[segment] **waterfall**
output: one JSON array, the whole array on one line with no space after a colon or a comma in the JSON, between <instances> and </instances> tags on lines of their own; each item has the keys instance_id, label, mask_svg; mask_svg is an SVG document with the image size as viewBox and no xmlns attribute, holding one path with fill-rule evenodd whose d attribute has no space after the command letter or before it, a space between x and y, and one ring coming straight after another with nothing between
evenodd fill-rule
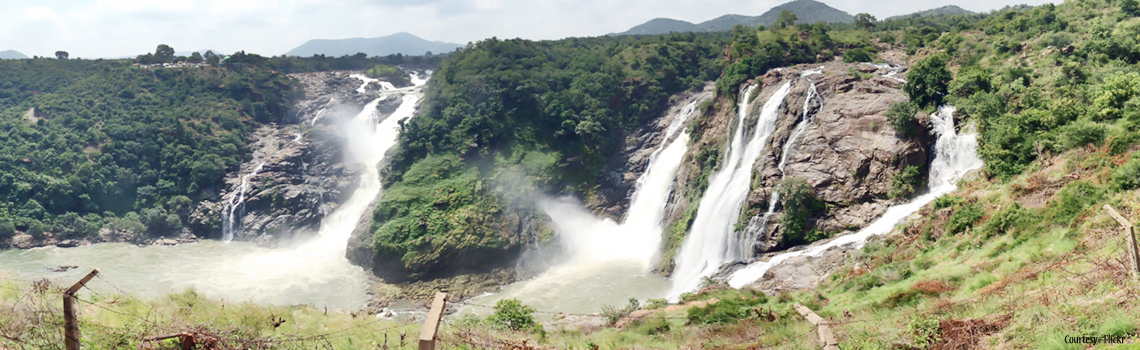
<instances>
[{"instance_id":1,"label":"waterfall","mask_svg":"<svg viewBox=\"0 0 1140 350\"><path fill-rule=\"evenodd\" d=\"M728 280L731 287L740 288L753 283L764 275L768 269L791 257L800 256L816 257L831 248L848 245L859 249L869 237L887 233L906 218L933 200L956 189L958 181L966 172L983 167L983 163L976 153L977 135L972 133L958 134L955 130L953 117L954 107L944 106L931 116L932 134L937 138L934 147L934 155L928 174L928 192L915 198L907 203L890 207L884 215L856 233L836 238L825 244L798 251L779 254L764 262L756 262L732 274Z\"/></svg>"},{"instance_id":2,"label":"waterfall","mask_svg":"<svg viewBox=\"0 0 1140 350\"><path fill-rule=\"evenodd\" d=\"M362 85L355 90L360 93L365 93L368 85L374 82L378 83L381 87L381 91L387 91L396 90L393 84L389 82L371 78L361 74L353 74L349 77L357 79L362 81Z\"/></svg>"},{"instance_id":3,"label":"waterfall","mask_svg":"<svg viewBox=\"0 0 1140 350\"><path fill-rule=\"evenodd\" d=\"M742 240L738 243L746 253L744 258L750 258L754 256L752 247L755 243L766 231L771 218L775 214L777 205L779 201L779 193L775 187L770 195L767 212L758 218L754 217L749 222L748 227L744 230L745 234L741 235ZM811 82L805 99L801 118L784 144L778 166L781 176L781 181L786 175L785 169L791 151L797 143L798 139L810 128L812 119L809 114L812 98L818 98L818 91L815 83ZM806 71L806 73L815 71Z\"/></svg>"},{"instance_id":4,"label":"waterfall","mask_svg":"<svg viewBox=\"0 0 1140 350\"><path fill-rule=\"evenodd\" d=\"M702 199L692 226L677 254L676 265L673 275L673 289L670 293L670 299L676 299L681 293L691 291L699 287L702 279L716 272L724 262L742 258L743 254L734 236L735 227L751 186L751 176L756 161L776 126L779 114L779 109L791 86L790 80L779 88L764 105L750 139L744 144L745 124L748 114L748 103L756 86L750 86L742 94L738 108L738 124L731 139L728 152L720 168L710 176L709 185Z\"/></svg>"},{"instance_id":5,"label":"waterfall","mask_svg":"<svg viewBox=\"0 0 1140 350\"><path fill-rule=\"evenodd\" d=\"M235 220L239 220L244 214L245 195L249 188L249 179L257 175L264 166L265 162L261 162L248 174L244 175L241 179L239 187L231 194L230 199L223 211L223 241L231 241L234 237L235 231L240 230L240 221L235 223ZM237 228L234 224L238 224Z\"/></svg>"},{"instance_id":6,"label":"waterfall","mask_svg":"<svg viewBox=\"0 0 1140 350\"><path fill-rule=\"evenodd\" d=\"M644 299L660 297L669 287L669 283L651 272L653 259L659 254L666 206L683 158L688 149L690 136L684 128L701 101L693 101L680 110L665 129L660 143L652 153L645 171L639 176L631 198L627 214L621 224L609 219L601 219L584 210L579 203L569 200L545 200L539 203L558 229L567 260L552 267L533 279L505 286L501 292L480 298L478 304L492 304L498 299L517 298L538 309L580 313L594 313L600 306L625 304L629 297Z\"/></svg>"}]
</instances>

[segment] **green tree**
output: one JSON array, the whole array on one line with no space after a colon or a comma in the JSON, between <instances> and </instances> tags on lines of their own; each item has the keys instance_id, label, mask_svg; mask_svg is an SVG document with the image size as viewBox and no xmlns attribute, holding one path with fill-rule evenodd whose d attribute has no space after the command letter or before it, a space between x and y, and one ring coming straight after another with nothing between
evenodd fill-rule
<instances>
[{"instance_id":1,"label":"green tree","mask_svg":"<svg viewBox=\"0 0 1140 350\"><path fill-rule=\"evenodd\" d=\"M198 52L194 52L187 58L187 62L192 63L202 63L204 60L203 56L199 53Z\"/></svg>"},{"instance_id":2,"label":"green tree","mask_svg":"<svg viewBox=\"0 0 1140 350\"><path fill-rule=\"evenodd\" d=\"M783 233L782 243L787 246L813 241L816 237L809 234L809 219L812 214L823 207L822 203L817 199L815 189L803 179L794 177L782 179L776 187L783 209L783 213L780 218L781 229Z\"/></svg>"},{"instance_id":3,"label":"green tree","mask_svg":"<svg viewBox=\"0 0 1140 350\"><path fill-rule=\"evenodd\" d=\"M1120 7L1122 12L1130 16L1136 16L1140 15L1140 5L1137 0L1120 0Z\"/></svg>"},{"instance_id":4,"label":"green tree","mask_svg":"<svg viewBox=\"0 0 1140 350\"><path fill-rule=\"evenodd\" d=\"M854 20L857 26L865 30L869 30L874 27L876 21L875 17L867 13L860 13L855 16Z\"/></svg>"},{"instance_id":5,"label":"green tree","mask_svg":"<svg viewBox=\"0 0 1140 350\"><path fill-rule=\"evenodd\" d=\"M494 324L499 325L512 330L529 330L537 327L538 325L533 314L535 310L532 308L523 304L520 300L512 298L499 300L494 307L494 313L488 317L488 321Z\"/></svg>"},{"instance_id":6,"label":"green tree","mask_svg":"<svg viewBox=\"0 0 1140 350\"><path fill-rule=\"evenodd\" d=\"M904 86L904 90L913 102L921 106L936 106L942 103L943 99L947 94L947 85L952 79L951 73L946 65L948 58L945 53L936 53L921 60L913 67L907 75L907 82Z\"/></svg>"},{"instance_id":7,"label":"green tree","mask_svg":"<svg viewBox=\"0 0 1140 350\"><path fill-rule=\"evenodd\" d=\"M165 44L161 44L156 47L154 54L155 59L159 62L169 62L173 59L175 54L175 50L171 47Z\"/></svg>"},{"instance_id":8,"label":"green tree","mask_svg":"<svg viewBox=\"0 0 1140 350\"><path fill-rule=\"evenodd\" d=\"M780 13L778 18L776 22L780 28L786 28L794 25L798 18L792 11L786 10L782 10Z\"/></svg>"},{"instance_id":9,"label":"green tree","mask_svg":"<svg viewBox=\"0 0 1140 350\"><path fill-rule=\"evenodd\" d=\"M899 102L892 105L884 115L887 117L888 121L894 128L897 134L907 138L913 136L915 129L915 125L917 121L915 117L918 111L918 106L910 102Z\"/></svg>"},{"instance_id":10,"label":"green tree","mask_svg":"<svg viewBox=\"0 0 1140 350\"><path fill-rule=\"evenodd\" d=\"M68 52L64 51L57 51L56 50L55 55L58 58L56 59L64 60L68 59L69 55Z\"/></svg>"}]
</instances>

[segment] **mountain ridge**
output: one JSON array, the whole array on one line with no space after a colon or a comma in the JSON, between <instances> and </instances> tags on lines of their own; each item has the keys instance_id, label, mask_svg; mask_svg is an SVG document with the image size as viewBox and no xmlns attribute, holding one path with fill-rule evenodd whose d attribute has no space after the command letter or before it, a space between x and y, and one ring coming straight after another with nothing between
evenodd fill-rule
<instances>
[{"instance_id":1,"label":"mountain ridge","mask_svg":"<svg viewBox=\"0 0 1140 350\"><path fill-rule=\"evenodd\" d=\"M29 58L29 57L17 51L13 50L5 50L0 52L0 59L25 59Z\"/></svg>"},{"instance_id":2,"label":"mountain ridge","mask_svg":"<svg viewBox=\"0 0 1140 350\"><path fill-rule=\"evenodd\" d=\"M437 53L444 53L452 51L463 45L458 44L427 40L406 32L400 32L388 36L369 38L321 39L313 39L285 53L289 56L300 56L305 57L320 54L337 57L345 55L352 55L362 52L371 56L384 56L392 54L412 55L414 56L423 55L428 52Z\"/></svg>"},{"instance_id":3,"label":"mountain ridge","mask_svg":"<svg viewBox=\"0 0 1140 350\"><path fill-rule=\"evenodd\" d=\"M786 10L791 11L796 14L800 23L834 22L849 23L854 22L854 16L846 12L834 8L822 2L811 0L796 0L776 6L758 16L751 16L736 14L728 14L696 24L687 21L665 18L656 18L624 32L611 34L612 35L641 35L664 34L671 32L715 32L728 31L737 25L743 25L749 27L756 27L761 24L766 25L771 25L776 22L781 11Z\"/></svg>"}]
</instances>

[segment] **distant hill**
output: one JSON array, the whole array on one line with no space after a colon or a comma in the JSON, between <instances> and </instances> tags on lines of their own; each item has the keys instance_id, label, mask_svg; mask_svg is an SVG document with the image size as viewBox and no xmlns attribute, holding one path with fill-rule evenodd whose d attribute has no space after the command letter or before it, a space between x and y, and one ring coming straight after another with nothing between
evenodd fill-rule
<instances>
[{"instance_id":1,"label":"distant hill","mask_svg":"<svg viewBox=\"0 0 1140 350\"><path fill-rule=\"evenodd\" d=\"M17 51L11 50L6 50L4 51L0 51L0 59L27 59L27 56Z\"/></svg>"},{"instance_id":2,"label":"distant hill","mask_svg":"<svg viewBox=\"0 0 1140 350\"><path fill-rule=\"evenodd\" d=\"M729 31L737 24L755 28L761 24L768 25L774 24L782 10L788 10L796 14L798 23L836 22L849 23L854 21L854 17L846 12L833 8L821 2L810 0L797 0L779 5L758 16L751 16L732 14L722 16L697 24L684 21L664 18L658 18L634 27L627 31L614 35L666 34L670 32L696 32L705 31L710 32Z\"/></svg>"},{"instance_id":3,"label":"distant hill","mask_svg":"<svg viewBox=\"0 0 1140 350\"><path fill-rule=\"evenodd\" d=\"M911 14L890 17L889 19L895 18L918 17L941 15L963 15L974 14L976 13L954 5L945 6L928 10L916 12Z\"/></svg>"},{"instance_id":4,"label":"distant hill","mask_svg":"<svg viewBox=\"0 0 1140 350\"><path fill-rule=\"evenodd\" d=\"M625 32L618 35L641 35L664 34L672 32L696 32L705 31L700 27L692 23L686 21L664 18L656 18L637 26L631 28Z\"/></svg>"},{"instance_id":5,"label":"distant hill","mask_svg":"<svg viewBox=\"0 0 1140 350\"><path fill-rule=\"evenodd\" d=\"M320 54L337 57L345 55L352 55L362 52L371 56L385 56L390 54L417 55L423 55L429 51L435 54L450 52L463 45L442 42L425 40L409 33L402 32L383 37L373 38L327 39L317 39L311 40L294 49L290 50L285 54L305 57Z\"/></svg>"}]
</instances>

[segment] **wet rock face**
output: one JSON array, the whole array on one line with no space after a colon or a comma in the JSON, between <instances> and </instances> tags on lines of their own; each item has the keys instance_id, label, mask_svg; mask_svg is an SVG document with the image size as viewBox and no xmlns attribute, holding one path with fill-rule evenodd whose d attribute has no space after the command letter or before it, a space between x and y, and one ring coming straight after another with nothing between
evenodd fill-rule
<instances>
[{"instance_id":1,"label":"wet rock face","mask_svg":"<svg viewBox=\"0 0 1140 350\"><path fill-rule=\"evenodd\" d=\"M298 101L286 119L290 124L283 125L271 124L261 125L250 137L251 159L243 162L238 170L226 174L225 188L206 190L211 194L192 209L188 226L199 237L222 238L224 221L228 219L229 204L242 197L239 188L246 177L244 200L234 211L234 239L272 244L274 238L288 238L301 233L315 234L323 217L333 211L357 187L363 166L345 162L343 151L346 141L340 122L351 118L361 111L365 105L379 96L378 91L357 92L363 82L349 76L355 72L319 72L290 75L304 85L304 97ZM394 111L399 103L398 97L388 97L378 105L378 119Z\"/></svg>"},{"instance_id":2,"label":"wet rock face","mask_svg":"<svg viewBox=\"0 0 1140 350\"><path fill-rule=\"evenodd\" d=\"M670 106L664 114L626 137L623 150L620 154L615 155L606 169L598 177L598 186L594 196L587 199L586 206L594 211L595 215L607 217L619 222L626 213L638 179L645 171L652 155L658 146L670 140L662 140L666 135L666 131L675 116L690 103L711 100L715 94L715 85L710 82L700 91L685 91L672 97ZM699 112L693 112L688 121L696 119Z\"/></svg>"},{"instance_id":3,"label":"wet rock face","mask_svg":"<svg viewBox=\"0 0 1140 350\"><path fill-rule=\"evenodd\" d=\"M749 196L747 216L754 222L767 211L769 197L781 179L794 177L803 179L814 188L818 198L826 202L828 209L812 218L814 228L833 234L863 228L898 200L888 199L893 177L908 166L918 166L925 175L929 140L928 122L922 119L914 137L904 139L899 136L883 114L895 103L907 100L898 77L905 68L875 67L864 64L827 63L821 73L801 76L801 72L821 65L803 65L771 72L759 78L765 90L773 90L791 80L793 85L791 92L784 101L778 125L758 163L753 178L753 189ZM757 253L777 249L782 235L775 216L764 230L767 234L756 245ZM784 172L780 171L778 167L789 139L793 141L787 152ZM808 126L798 137L792 138L793 130L806 119ZM853 70L873 74L871 79L863 79L852 74ZM813 99L807 100L813 82L819 96Z\"/></svg>"}]
</instances>

